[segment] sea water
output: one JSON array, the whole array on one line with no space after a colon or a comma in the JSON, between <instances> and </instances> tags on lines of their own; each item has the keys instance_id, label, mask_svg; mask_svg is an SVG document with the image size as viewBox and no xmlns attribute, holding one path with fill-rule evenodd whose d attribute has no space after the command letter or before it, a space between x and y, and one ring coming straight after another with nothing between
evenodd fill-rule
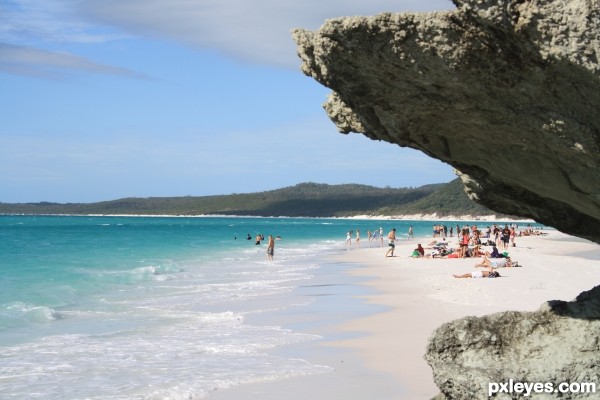
<instances>
[{"instance_id":1,"label":"sea water","mask_svg":"<svg viewBox=\"0 0 600 400\"><path fill-rule=\"evenodd\" d=\"M300 286L306 286L324 267L324 256L346 250L346 232L360 230L363 246L368 244L366 231L398 229L398 237L405 236L412 224L416 236L431 235L432 222L282 218L46 216L0 216L0 383L2 399L56 400L83 399L185 399L206 397L213 390L251 382L272 381L302 375L332 372L332 366L313 364L308 360L278 356L277 348L323 338L275 324L260 326L248 322L250 315L311 304L315 298L294 295ZM254 237L261 234L277 236L274 260L267 260L265 242L256 246Z\"/></svg>"}]
</instances>

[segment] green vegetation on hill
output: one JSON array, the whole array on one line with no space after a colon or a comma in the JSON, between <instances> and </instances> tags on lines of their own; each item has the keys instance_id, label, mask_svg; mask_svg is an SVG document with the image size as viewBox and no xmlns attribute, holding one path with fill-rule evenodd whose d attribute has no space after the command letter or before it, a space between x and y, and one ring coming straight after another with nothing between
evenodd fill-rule
<instances>
[{"instance_id":1,"label":"green vegetation on hill","mask_svg":"<svg viewBox=\"0 0 600 400\"><path fill-rule=\"evenodd\" d=\"M0 203L0 214L72 214L76 215L95 214L138 215L219 215L317 217L338 217L360 215L381 215L432 214L436 212L438 216L453 215L488 215L494 213L470 200L463 191L461 183L457 179L449 183L427 185L417 188L380 188L356 184L334 185L311 183L303 183L290 187L257 193L208 196L130 198L94 203L72 203L64 204L47 202L14 204Z\"/></svg>"}]
</instances>

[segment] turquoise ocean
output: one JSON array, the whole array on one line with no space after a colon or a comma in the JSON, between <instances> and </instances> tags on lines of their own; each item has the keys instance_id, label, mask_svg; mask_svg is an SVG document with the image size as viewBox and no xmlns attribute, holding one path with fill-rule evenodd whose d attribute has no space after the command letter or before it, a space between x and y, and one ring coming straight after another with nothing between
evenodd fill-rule
<instances>
[{"instance_id":1,"label":"turquoise ocean","mask_svg":"<svg viewBox=\"0 0 600 400\"><path fill-rule=\"evenodd\" d=\"M0 383L2 399L55 400L88 399L185 399L206 397L213 390L246 383L278 380L300 375L326 373L333 369L329 365L314 365L305 360L277 355L277 348L324 339L319 336L273 324L266 326L252 323L249 317L277 309L285 314L287 308L307 306L315 302L317 296L297 295L299 289L307 286L326 269L328 256L347 250L345 232L360 230L362 246L368 245L366 230L397 228L399 238L407 235L409 224L414 226L415 237L431 237L432 222L423 221L331 219L211 217L19 216L0 216ZM274 261L266 258L266 241L256 246L254 238L257 234L277 236Z\"/></svg>"}]
</instances>

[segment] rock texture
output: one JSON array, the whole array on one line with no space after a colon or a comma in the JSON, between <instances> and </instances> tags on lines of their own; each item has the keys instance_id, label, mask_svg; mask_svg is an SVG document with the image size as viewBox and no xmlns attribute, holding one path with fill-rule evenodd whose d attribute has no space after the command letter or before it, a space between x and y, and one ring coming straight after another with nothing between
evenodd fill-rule
<instances>
[{"instance_id":1,"label":"rock texture","mask_svg":"<svg viewBox=\"0 0 600 400\"><path fill-rule=\"evenodd\" d=\"M471 197L491 209L504 213L528 217L566 232L600 243L600 7L597 0L454 0L457 10L423 14L402 13L328 20L316 33L297 29L293 33L302 62L302 71L333 90L324 108L342 133L359 132L371 138L418 149L455 167Z\"/></svg>"},{"instance_id":2,"label":"rock texture","mask_svg":"<svg viewBox=\"0 0 600 400\"><path fill-rule=\"evenodd\" d=\"M499 313L479 318L469 317L443 325L435 331L428 344L426 359L434 371L434 379L442 394L439 399L488 399L490 382L504 382L553 383L555 390L561 382L577 383L590 382L596 383L596 393L562 393L548 392L546 387L529 397L536 399L553 399L598 398L600 379L600 286L581 294L574 302L548 302L534 313L514 312ZM526 398L515 394L497 393L496 399Z\"/></svg>"}]
</instances>

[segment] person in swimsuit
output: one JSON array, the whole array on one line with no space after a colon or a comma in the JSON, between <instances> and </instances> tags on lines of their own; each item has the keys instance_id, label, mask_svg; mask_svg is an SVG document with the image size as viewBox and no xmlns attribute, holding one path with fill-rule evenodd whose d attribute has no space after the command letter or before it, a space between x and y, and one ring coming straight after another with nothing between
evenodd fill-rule
<instances>
[{"instance_id":1,"label":"person in swimsuit","mask_svg":"<svg viewBox=\"0 0 600 400\"><path fill-rule=\"evenodd\" d=\"M268 259L271 260L273 259L275 242L273 236L271 235L268 236L267 255Z\"/></svg>"},{"instance_id":2,"label":"person in swimsuit","mask_svg":"<svg viewBox=\"0 0 600 400\"><path fill-rule=\"evenodd\" d=\"M386 255L387 258L389 253L390 255L389 256L393 257L394 255L395 244L396 236L396 229L394 228L388 233L389 247L388 251L387 251L385 257Z\"/></svg>"},{"instance_id":3,"label":"person in swimsuit","mask_svg":"<svg viewBox=\"0 0 600 400\"><path fill-rule=\"evenodd\" d=\"M469 230L466 228L462 230L459 245L460 243L460 249L459 254L461 258L465 258L467 253L469 242L470 241Z\"/></svg>"},{"instance_id":4,"label":"person in swimsuit","mask_svg":"<svg viewBox=\"0 0 600 400\"><path fill-rule=\"evenodd\" d=\"M453 278L483 278L485 277L490 278L500 277L500 274L492 268L490 267L491 268L487 268L484 270L478 270L460 275L453 274Z\"/></svg>"},{"instance_id":5,"label":"person in swimsuit","mask_svg":"<svg viewBox=\"0 0 600 400\"><path fill-rule=\"evenodd\" d=\"M510 257L502 258L491 258L484 257L484 259L479 263L475 265L475 267L492 268L492 269L503 268L509 268L515 266L519 266L518 262L513 262Z\"/></svg>"}]
</instances>

